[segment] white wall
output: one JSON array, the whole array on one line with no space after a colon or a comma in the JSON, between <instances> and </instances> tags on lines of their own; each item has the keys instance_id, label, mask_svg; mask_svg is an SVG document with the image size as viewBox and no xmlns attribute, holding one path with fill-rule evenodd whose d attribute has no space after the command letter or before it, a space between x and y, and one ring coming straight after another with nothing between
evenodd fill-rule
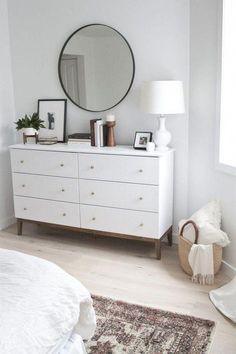
<instances>
[{"instance_id":1,"label":"white wall","mask_svg":"<svg viewBox=\"0 0 236 354\"><path fill-rule=\"evenodd\" d=\"M214 165L216 146L216 94L217 72L218 19L218 10L219 0L196 0L191 1L190 14L190 95L189 150L189 208L191 213L206 202L212 198L218 198L221 200L223 215L223 227L229 235L231 239L231 245L226 248L223 256L225 261L236 267L236 177L217 171Z\"/></svg>"},{"instance_id":2,"label":"white wall","mask_svg":"<svg viewBox=\"0 0 236 354\"><path fill-rule=\"evenodd\" d=\"M13 209L12 192L11 181L10 164L8 146L14 142L13 120L15 116L14 108L13 89L11 67L11 63L9 43L8 17L7 6L7 0L1 0L0 3L0 73L0 229L4 228L13 222Z\"/></svg>"},{"instance_id":3,"label":"white wall","mask_svg":"<svg viewBox=\"0 0 236 354\"><path fill-rule=\"evenodd\" d=\"M142 0L98 0L42 0L38 1L20 0L9 0L9 14L14 84L17 116L35 111L38 98L60 98L65 96L59 83L57 71L57 63L59 54L64 42L73 31L84 25L92 23L102 23L112 26L124 35L132 47L136 64L136 74L133 86L127 98L113 110L117 118L116 137L118 143L125 143L132 144L135 131L140 130L153 130L157 127L155 117L141 112L139 108L139 89L143 80L170 79L184 80L186 99L188 103L189 55L189 0L150 0L146 3ZM177 117L170 118L167 124L173 135L172 143L176 150L175 177L175 200L174 207L175 221L187 215L187 177L188 155L188 114ZM68 102L68 129L75 131L89 131L89 119L105 115L86 112Z\"/></svg>"}]
</instances>

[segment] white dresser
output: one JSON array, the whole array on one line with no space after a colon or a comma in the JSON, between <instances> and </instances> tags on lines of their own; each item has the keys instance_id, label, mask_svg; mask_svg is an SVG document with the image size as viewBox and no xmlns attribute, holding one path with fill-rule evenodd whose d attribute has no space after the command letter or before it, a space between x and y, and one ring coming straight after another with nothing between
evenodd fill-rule
<instances>
[{"instance_id":1,"label":"white dresser","mask_svg":"<svg viewBox=\"0 0 236 354\"><path fill-rule=\"evenodd\" d=\"M56 144L51 146L19 144L10 146L13 183L15 215L18 223L18 234L22 234L22 222L27 221L54 224L110 236L140 239L155 242L157 259L161 258L161 238L167 234L170 246L172 242L173 179L173 149L161 154L156 152L150 153L127 146L123 146L98 148L83 144L77 145Z\"/></svg>"}]
</instances>

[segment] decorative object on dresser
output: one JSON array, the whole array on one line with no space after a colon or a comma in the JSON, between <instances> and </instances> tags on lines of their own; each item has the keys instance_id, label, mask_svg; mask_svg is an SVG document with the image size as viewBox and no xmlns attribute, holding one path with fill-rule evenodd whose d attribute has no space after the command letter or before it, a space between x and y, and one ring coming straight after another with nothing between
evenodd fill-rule
<instances>
[{"instance_id":1,"label":"decorative object on dresser","mask_svg":"<svg viewBox=\"0 0 236 354\"><path fill-rule=\"evenodd\" d=\"M40 120L38 113L34 112L30 117L30 115L26 115L22 118L15 122L16 126L16 130L18 131L22 130L23 132L23 142L24 144L27 143L27 139L29 138L33 138L35 139L35 143L37 143L38 139L37 133L40 128L44 128L43 122L44 121Z\"/></svg>"},{"instance_id":2,"label":"decorative object on dresser","mask_svg":"<svg viewBox=\"0 0 236 354\"><path fill-rule=\"evenodd\" d=\"M102 147L107 145L107 142L108 128L106 124L105 125L103 121L100 117L99 119L96 119L90 120L90 124L91 140L91 146Z\"/></svg>"},{"instance_id":3,"label":"decorative object on dresser","mask_svg":"<svg viewBox=\"0 0 236 354\"><path fill-rule=\"evenodd\" d=\"M133 145L134 149L139 149L146 150L147 143L152 141L152 132L136 132L135 135L134 143Z\"/></svg>"},{"instance_id":4,"label":"decorative object on dresser","mask_svg":"<svg viewBox=\"0 0 236 354\"><path fill-rule=\"evenodd\" d=\"M95 127L95 125L98 120L101 120L101 118L96 118L98 119L94 119L90 120L90 126L91 142L91 146L96 146L96 140L97 140L95 136L96 132Z\"/></svg>"},{"instance_id":5,"label":"decorative object on dresser","mask_svg":"<svg viewBox=\"0 0 236 354\"><path fill-rule=\"evenodd\" d=\"M31 134L27 134L23 133L23 143L26 144L28 140L28 138L33 138L36 144L38 143L38 135L37 133Z\"/></svg>"},{"instance_id":6,"label":"decorative object on dresser","mask_svg":"<svg viewBox=\"0 0 236 354\"><path fill-rule=\"evenodd\" d=\"M107 137L107 146L114 147L112 146L116 146L115 139L114 128L116 124L115 117L113 114L108 114L106 117L106 124L108 128Z\"/></svg>"},{"instance_id":7,"label":"decorative object on dresser","mask_svg":"<svg viewBox=\"0 0 236 354\"><path fill-rule=\"evenodd\" d=\"M23 221L39 222L73 228L108 236L143 240L155 243L157 259L161 259L161 239L167 234L170 246L172 242L172 236L171 232L172 224L173 196L173 165L174 151L170 150L164 153L153 152L148 154L144 150L134 150L132 146L126 146L106 147L101 151L85 144L78 145L73 149L72 145L59 144L51 146L27 145L19 144L10 147L13 179L15 215L18 223L18 234L22 234L22 225Z\"/></svg>"},{"instance_id":8,"label":"decorative object on dresser","mask_svg":"<svg viewBox=\"0 0 236 354\"><path fill-rule=\"evenodd\" d=\"M182 81L168 80L170 81L157 81L145 82L142 87L141 94L141 106L144 111L148 113L160 115L159 122L159 129L154 134L153 140L154 140L156 146L159 151L165 151L169 149L168 145L171 140L171 136L170 132L166 130L165 125L165 115L180 114L184 113L185 109L184 106L183 85Z\"/></svg>"},{"instance_id":9,"label":"decorative object on dresser","mask_svg":"<svg viewBox=\"0 0 236 354\"><path fill-rule=\"evenodd\" d=\"M68 135L68 139L67 143L70 144L83 143L87 143L91 144L91 134L89 133L76 133Z\"/></svg>"},{"instance_id":10,"label":"decorative object on dresser","mask_svg":"<svg viewBox=\"0 0 236 354\"><path fill-rule=\"evenodd\" d=\"M130 45L121 33L109 26L102 24L90 24L80 28L71 34L64 44L59 57L58 66L59 79L63 90L67 97L76 105L85 110L95 112L101 112L110 109L120 103L127 95L133 83L135 68L134 57ZM77 74L71 74L72 72Z\"/></svg>"},{"instance_id":11,"label":"decorative object on dresser","mask_svg":"<svg viewBox=\"0 0 236 354\"><path fill-rule=\"evenodd\" d=\"M155 151L155 143L153 142L147 142L146 149L147 152L152 153Z\"/></svg>"},{"instance_id":12,"label":"decorative object on dresser","mask_svg":"<svg viewBox=\"0 0 236 354\"><path fill-rule=\"evenodd\" d=\"M56 137L55 134L54 130L43 128L42 127L39 131L38 136L38 140L39 144L44 145L49 145L56 144L58 142Z\"/></svg>"},{"instance_id":13,"label":"decorative object on dresser","mask_svg":"<svg viewBox=\"0 0 236 354\"><path fill-rule=\"evenodd\" d=\"M102 119L95 121L95 145L96 147L100 147L102 146L102 142L101 140L102 138L101 133L103 124L103 120Z\"/></svg>"},{"instance_id":14,"label":"decorative object on dresser","mask_svg":"<svg viewBox=\"0 0 236 354\"><path fill-rule=\"evenodd\" d=\"M101 147L108 146L108 125L105 123L99 125L99 129L100 145Z\"/></svg>"},{"instance_id":15,"label":"decorative object on dresser","mask_svg":"<svg viewBox=\"0 0 236 354\"><path fill-rule=\"evenodd\" d=\"M65 99L39 99L38 102L38 114L40 118L44 123L47 129L53 131L53 137L57 139L58 142L65 142L66 128L66 122L67 104L67 100Z\"/></svg>"}]
</instances>

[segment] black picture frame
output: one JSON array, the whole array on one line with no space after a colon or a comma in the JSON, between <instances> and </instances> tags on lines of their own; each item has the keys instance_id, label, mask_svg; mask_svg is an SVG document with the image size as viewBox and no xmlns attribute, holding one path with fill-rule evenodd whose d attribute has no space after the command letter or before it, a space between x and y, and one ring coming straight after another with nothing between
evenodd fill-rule
<instances>
[{"instance_id":1,"label":"black picture frame","mask_svg":"<svg viewBox=\"0 0 236 354\"><path fill-rule=\"evenodd\" d=\"M135 134L134 142L133 144L133 148L139 150L146 150L146 147L147 143L152 141L152 132L148 132L138 131Z\"/></svg>"},{"instance_id":2,"label":"black picture frame","mask_svg":"<svg viewBox=\"0 0 236 354\"><path fill-rule=\"evenodd\" d=\"M55 134L57 137L58 142L65 143L66 139L66 126L67 104L67 99L38 99L38 112L39 118L43 120L44 124L47 128L51 130L55 130ZM51 112L51 121L49 115ZM58 119L58 123L57 125L57 121ZM54 128L51 127L54 126Z\"/></svg>"}]
</instances>

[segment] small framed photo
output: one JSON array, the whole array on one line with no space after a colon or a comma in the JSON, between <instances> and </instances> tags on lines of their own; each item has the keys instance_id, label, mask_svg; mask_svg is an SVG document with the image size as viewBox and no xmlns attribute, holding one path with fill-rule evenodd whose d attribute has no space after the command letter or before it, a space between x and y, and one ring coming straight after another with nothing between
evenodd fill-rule
<instances>
[{"instance_id":1,"label":"small framed photo","mask_svg":"<svg viewBox=\"0 0 236 354\"><path fill-rule=\"evenodd\" d=\"M66 128L66 118L67 104L67 100L65 99L39 99L38 102L38 110L39 118L43 121L46 128L52 131L57 139L58 142L65 142Z\"/></svg>"},{"instance_id":2,"label":"small framed photo","mask_svg":"<svg viewBox=\"0 0 236 354\"><path fill-rule=\"evenodd\" d=\"M135 135L134 143L133 145L134 149L141 149L145 150L146 148L147 143L151 141L152 139L152 132L136 132Z\"/></svg>"}]
</instances>

